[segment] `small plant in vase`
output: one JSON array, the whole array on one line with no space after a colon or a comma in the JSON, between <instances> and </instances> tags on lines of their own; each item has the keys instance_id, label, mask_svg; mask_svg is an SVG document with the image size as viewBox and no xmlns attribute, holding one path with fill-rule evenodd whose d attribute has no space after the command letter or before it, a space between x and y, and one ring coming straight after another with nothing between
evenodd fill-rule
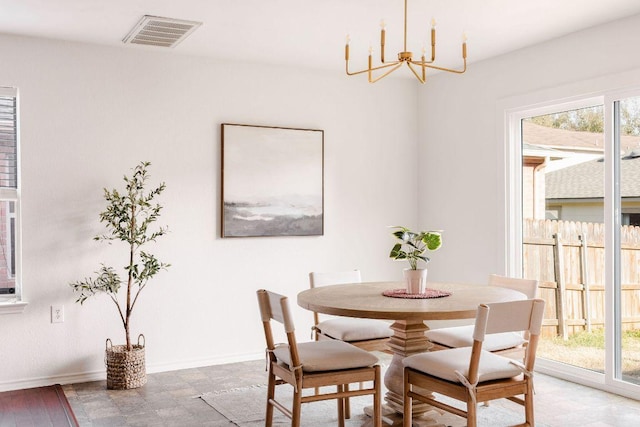
<instances>
[{"instance_id":1,"label":"small plant in vase","mask_svg":"<svg viewBox=\"0 0 640 427\"><path fill-rule=\"evenodd\" d=\"M155 256L141 249L146 245L167 233L167 227L160 227L153 232L150 228L158 218L162 207L153 200L165 190L164 182L154 189L145 192L148 177L147 168L151 166L149 162L142 162L134 168L131 176L123 177L126 184L124 192L104 189L104 197L107 203L106 210L99 214L100 222L106 223L107 233L94 237L95 241L103 241L110 244L114 241L122 241L126 249L127 264L123 267L126 276L122 280L114 268L102 264L95 278L88 278L70 284L74 291L81 293L76 301L82 304L90 297L100 293L107 294L115 305L124 328L126 344L113 346L107 338L106 360L107 366L107 389L127 389L139 387L146 383L146 374L144 356L144 337L140 334L137 345L132 343L130 337L132 312L142 291L153 276L170 265L159 261ZM119 292L124 287L125 296L119 298Z\"/></svg>"},{"instance_id":2,"label":"small plant in vase","mask_svg":"<svg viewBox=\"0 0 640 427\"><path fill-rule=\"evenodd\" d=\"M409 264L410 268L404 270L404 276L407 283L407 292L412 294L423 293L426 287L427 269L418 269L419 262L429 263L430 259L424 255L426 251L434 251L441 247L442 243L441 231L425 231L415 232L406 227L400 226L395 226L392 234L399 242L395 243L389 255L393 260L406 260Z\"/></svg>"}]
</instances>

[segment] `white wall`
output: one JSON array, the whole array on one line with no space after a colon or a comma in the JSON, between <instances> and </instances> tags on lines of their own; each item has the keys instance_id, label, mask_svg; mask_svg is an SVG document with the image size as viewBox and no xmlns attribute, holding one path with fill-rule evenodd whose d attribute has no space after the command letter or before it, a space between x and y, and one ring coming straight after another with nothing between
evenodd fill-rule
<instances>
[{"instance_id":1,"label":"white wall","mask_svg":"<svg viewBox=\"0 0 640 427\"><path fill-rule=\"evenodd\" d=\"M502 121L497 119L504 111L505 106L515 107L582 95L631 85L640 86L640 56L636 54L639 37L640 15L574 34L486 61L472 64L465 75L437 74L419 92L420 160L419 183L419 223L422 228L444 228L444 244L430 264L430 278L442 280L477 282L485 281L489 273L506 273L505 232L505 150ZM473 57L473 45L469 45L469 57Z\"/></svg>"},{"instance_id":2,"label":"white wall","mask_svg":"<svg viewBox=\"0 0 640 427\"><path fill-rule=\"evenodd\" d=\"M0 85L19 87L21 99L24 292L29 304L22 315L0 315L0 390L104 377L103 346L107 336L120 343L123 337L116 313L105 296L77 306L68 283L91 274L103 260L123 265L122 254L90 240L101 230L96 217L102 208L101 188L120 186L122 175L141 160L152 161L151 177L167 182L162 220L172 232L156 245L155 254L174 265L151 282L134 316L133 333L143 332L147 339L147 365L150 372L260 357L264 348L254 291L263 286L292 296L307 286L307 271L361 268L365 280L399 279L402 266L386 258L392 242L385 226L398 224L444 229L444 247L431 256L430 279L484 282L488 273L505 269L505 203L504 150L496 109L518 97L541 101L640 81L640 56L635 55L640 17L633 17L470 66L465 76L438 74L418 89L412 80L387 79L373 86L356 77L344 77L339 67L332 73L216 61L131 48L119 49L0 35ZM219 239L219 124L224 122L325 129L325 237ZM65 304L65 323L51 325L48 312L52 304ZM301 339L308 337L311 314L295 309Z\"/></svg>"},{"instance_id":3,"label":"white wall","mask_svg":"<svg viewBox=\"0 0 640 427\"><path fill-rule=\"evenodd\" d=\"M393 241L386 226L396 224L417 225L417 176L415 155L418 139L416 84L410 80L388 79L383 84L369 85L365 79L344 76L339 66L334 73L234 63L129 47L122 49L0 35L0 86L18 86L21 105L23 260L24 295L29 304L24 313L0 315L0 390L104 377L103 352L106 337L123 344L124 335L113 305L105 295L78 305L68 283L89 276L103 261L122 267L126 254L121 247L109 247L91 239L103 229L97 218L103 207L102 188L122 188L122 176L143 159L151 162L151 184L166 181L161 222L172 231L151 250L173 267L161 273L147 287L134 314L132 334L145 333L148 372L263 357L264 340L257 312L256 290L263 287L289 295L295 307L295 294L308 286L308 271L361 268L364 280L399 280L403 266L387 258ZM297 237L220 239L220 124L224 122L321 129L325 130L325 235L321 237ZM296 307L295 312L300 339L308 340L312 314ZM50 324L50 305L64 304L65 323Z\"/></svg>"}]
</instances>

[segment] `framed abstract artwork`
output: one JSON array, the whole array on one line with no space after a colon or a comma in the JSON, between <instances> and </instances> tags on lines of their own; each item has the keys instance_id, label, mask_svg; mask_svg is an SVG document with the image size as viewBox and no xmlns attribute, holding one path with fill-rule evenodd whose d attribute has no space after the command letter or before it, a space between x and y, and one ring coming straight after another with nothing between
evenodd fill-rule
<instances>
[{"instance_id":1,"label":"framed abstract artwork","mask_svg":"<svg viewBox=\"0 0 640 427\"><path fill-rule=\"evenodd\" d=\"M318 130L232 124L223 123L221 127L222 143L222 237L293 236L311 236L324 235L324 131Z\"/></svg>"}]
</instances>

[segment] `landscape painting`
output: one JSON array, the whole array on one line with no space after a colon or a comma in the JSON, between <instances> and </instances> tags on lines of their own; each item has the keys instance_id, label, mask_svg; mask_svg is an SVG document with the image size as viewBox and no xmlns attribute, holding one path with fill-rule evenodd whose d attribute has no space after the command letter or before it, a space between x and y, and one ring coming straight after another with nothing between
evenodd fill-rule
<instances>
[{"instance_id":1,"label":"landscape painting","mask_svg":"<svg viewBox=\"0 0 640 427\"><path fill-rule=\"evenodd\" d=\"M222 237L293 236L308 236L323 235L324 218L323 169L324 132L319 130L228 124L222 124Z\"/></svg>"}]
</instances>

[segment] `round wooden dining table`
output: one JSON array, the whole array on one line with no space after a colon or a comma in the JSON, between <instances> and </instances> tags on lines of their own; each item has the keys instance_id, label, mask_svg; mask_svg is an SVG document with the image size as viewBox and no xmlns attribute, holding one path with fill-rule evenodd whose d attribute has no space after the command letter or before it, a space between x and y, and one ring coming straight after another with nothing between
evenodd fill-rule
<instances>
[{"instance_id":1,"label":"round wooden dining table","mask_svg":"<svg viewBox=\"0 0 640 427\"><path fill-rule=\"evenodd\" d=\"M393 356L384 378L384 383L388 391L385 396L386 406L397 413L403 413L403 368L402 361L405 357L418 353L428 351L431 345L425 336L428 326L424 323L429 320L474 319L479 304L527 299L524 294L514 290L495 286L451 283L428 283L426 288L447 292L451 295L434 298L412 298L392 297L383 295L384 291L404 289L404 282L364 282L349 284L331 285L313 288L300 292L297 297L298 305L306 309L325 314L361 318L384 319L393 321L390 325L393 335L388 342L388 346ZM414 403L413 408L414 416L419 416L433 409L430 405Z\"/></svg>"}]
</instances>

